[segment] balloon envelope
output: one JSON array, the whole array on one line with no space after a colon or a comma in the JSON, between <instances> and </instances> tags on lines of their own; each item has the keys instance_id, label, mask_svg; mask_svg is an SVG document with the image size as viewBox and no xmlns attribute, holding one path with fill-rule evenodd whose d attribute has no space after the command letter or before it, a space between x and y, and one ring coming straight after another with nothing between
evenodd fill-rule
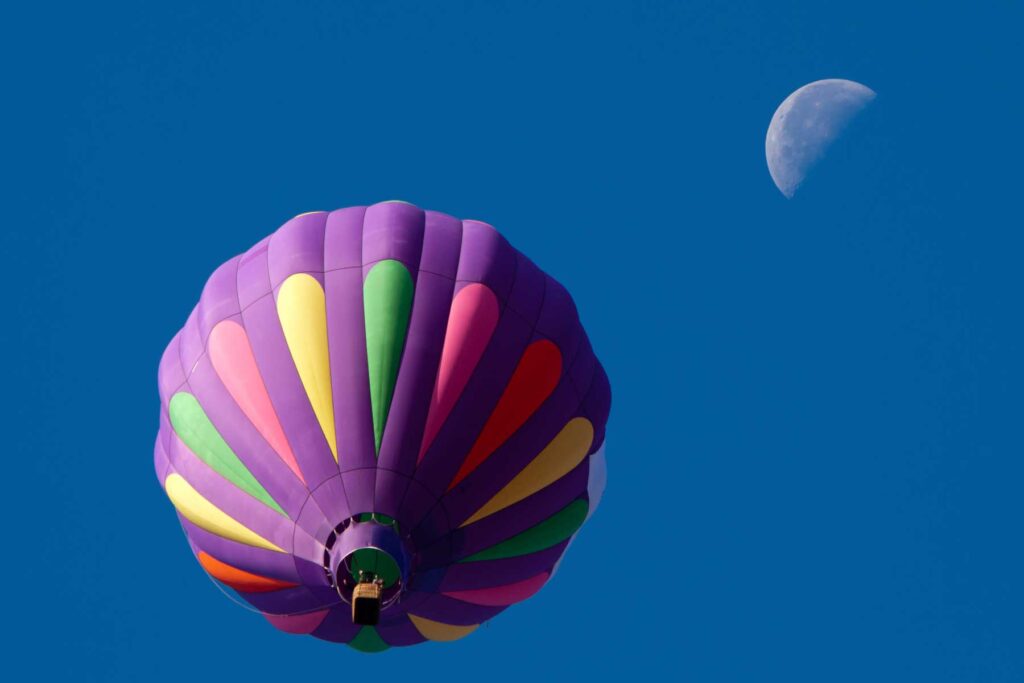
<instances>
[{"instance_id":1,"label":"balloon envelope","mask_svg":"<svg viewBox=\"0 0 1024 683\"><path fill-rule=\"evenodd\" d=\"M212 274L194 311L166 349L160 365L161 424L155 448L155 468L201 567L282 630L344 643L368 652L430 640L454 640L541 588L587 516L603 485L603 452L591 473L592 456L602 448L611 392L566 290L484 223L460 220L399 202L300 215ZM378 579L384 603L377 625L355 625L350 606L353 588L363 575Z\"/></svg>"}]
</instances>

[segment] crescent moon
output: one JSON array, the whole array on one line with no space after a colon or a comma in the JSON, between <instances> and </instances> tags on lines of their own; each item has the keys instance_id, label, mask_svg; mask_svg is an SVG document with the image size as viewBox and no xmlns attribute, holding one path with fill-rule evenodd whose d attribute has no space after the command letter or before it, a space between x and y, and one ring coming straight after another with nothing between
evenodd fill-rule
<instances>
[{"instance_id":1,"label":"crescent moon","mask_svg":"<svg viewBox=\"0 0 1024 683\"><path fill-rule=\"evenodd\" d=\"M788 96L775 111L766 135L765 150L768 168L775 185L787 198L791 198L804 180L809 170L823 157L830 146L855 116L861 112L876 96L873 90L857 82L841 79L827 79L813 82L803 86Z\"/></svg>"}]
</instances>

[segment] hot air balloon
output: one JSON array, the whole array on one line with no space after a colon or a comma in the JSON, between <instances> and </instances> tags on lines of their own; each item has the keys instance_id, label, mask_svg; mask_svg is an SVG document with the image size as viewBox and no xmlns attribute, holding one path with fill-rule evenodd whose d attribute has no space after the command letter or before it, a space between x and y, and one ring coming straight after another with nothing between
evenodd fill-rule
<instances>
[{"instance_id":1,"label":"hot air balloon","mask_svg":"<svg viewBox=\"0 0 1024 683\"><path fill-rule=\"evenodd\" d=\"M299 215L213 273L189 318L167 347L159 367L161 410L154 465L199 564L220 587L285 632L311 635L368 652L423 642L459 640L509 606L535 594L549 579L565 549L598 502L604 483L603 443L611 390L566 290L515 249L492 226L421 209L403 202L386 203Z\"/></svg>"}]
</instances>

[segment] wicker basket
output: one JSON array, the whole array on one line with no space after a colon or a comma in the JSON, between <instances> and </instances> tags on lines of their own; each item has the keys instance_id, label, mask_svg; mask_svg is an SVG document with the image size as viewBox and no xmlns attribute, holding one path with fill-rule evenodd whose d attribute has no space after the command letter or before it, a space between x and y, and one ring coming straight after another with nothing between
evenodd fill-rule
<instances>
[{"instance_id":1,"label":"wicker basket","mask_svg":"<svg viewBox=\"0 0 1024 683\"><path fill-rule=\"evenodd\" d=\"M382 593L382 586L376 582L361 582L355 586L352 596L352 617L353 623L363 625L374 625L378 622L381 607Z\"/></svg>"}]
</instances>

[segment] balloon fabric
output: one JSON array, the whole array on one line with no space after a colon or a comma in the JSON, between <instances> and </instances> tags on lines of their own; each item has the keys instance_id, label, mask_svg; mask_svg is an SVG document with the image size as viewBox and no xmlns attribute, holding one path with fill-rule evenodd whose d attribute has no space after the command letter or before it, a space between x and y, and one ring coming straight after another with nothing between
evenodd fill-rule
<instances>
[{"instance_id":1,"label":"balloon fabric","mask_svg":"<svg viewBox=\"0 0 1024 683\"><path fill-rule=\"evenodd\" d=\"M548 581L565 549L598 502L604 483L604 430L610 407L610 384L589 343L569 293L485 223L457 219L398 201L301 215L213 273L189 319L168 345L159 367L161 419L155 450L156 473L175 508L197 562L215 579L280 630L343 643L363 652L463 637L512 604L530 597ZM371 623L356 623L353 593L379 600Z\"/></svg>"}]
</instances>

